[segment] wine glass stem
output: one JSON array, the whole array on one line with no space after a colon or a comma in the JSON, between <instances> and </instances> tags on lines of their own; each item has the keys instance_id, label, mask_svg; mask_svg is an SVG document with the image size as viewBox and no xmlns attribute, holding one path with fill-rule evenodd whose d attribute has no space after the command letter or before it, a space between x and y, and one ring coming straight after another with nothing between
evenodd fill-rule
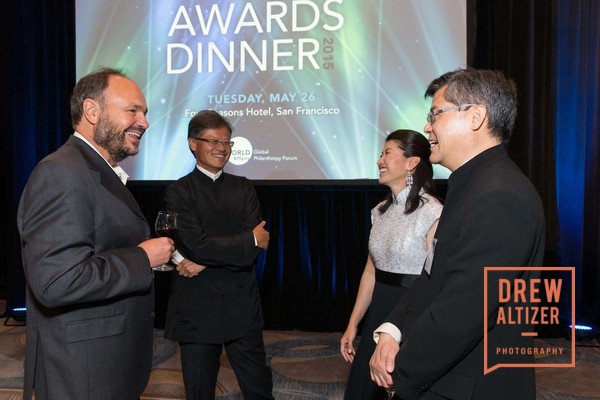
<instances>
[{"instance_id":1,"label":"wine glass stem","mask_svg":"<svg viewBox=\"0 0 600 400\"><path fill-rule=\"evenodd\" d=\"M388 400L392 400L395 394L395 391L393 387L388 387L387 389L386 387L387 398Z\"/></svg>"}]
</instances>

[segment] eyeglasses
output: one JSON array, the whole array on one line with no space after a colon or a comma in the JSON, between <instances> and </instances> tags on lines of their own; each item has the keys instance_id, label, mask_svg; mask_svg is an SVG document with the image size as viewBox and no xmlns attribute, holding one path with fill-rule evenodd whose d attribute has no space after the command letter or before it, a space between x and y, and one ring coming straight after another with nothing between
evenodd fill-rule
<instances>
[{"instance_id":1,"label":"eyeglasses","mask_svg":"<svg viewBox=\"0 0 600 400\"><path fill-rule=\"evenodd\" d=\"M444 108L437 110L431 110L427 115L427 121L430 125L434 123L438 115L447 111L453 110L455 109L458 111L465 111L476 104L474 103L472 104L465 104L452 106ZM460 109L463 108L465 109Z\"/></svg>"},{"instance_id":2,"label":"eyeglasses","mask_svg":"<svg viewBox=\"0 0 600 400\"><path fill-rule=\"evenodd\" d=\"M196 140L203 141L207 143L212 147L216 147L220 145L227 147L232 147L234 144L234 142L229 140L222 140L211 138L207 139L207 138L194 137L191 139Z\"/></svg>"}]
</instances>

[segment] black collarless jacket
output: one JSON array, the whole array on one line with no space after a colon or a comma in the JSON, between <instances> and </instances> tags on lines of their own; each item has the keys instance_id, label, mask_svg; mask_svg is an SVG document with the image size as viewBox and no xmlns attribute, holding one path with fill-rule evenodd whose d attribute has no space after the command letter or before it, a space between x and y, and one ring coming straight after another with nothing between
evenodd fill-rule
<instances>
[{"instance_id":1,"label":"black collarless jacket","mask_svg":"<svg viewBox=\"0 0 600 400\"><path fill-rule=\"evenodd\" d=\"M522 325L494 325L499 304L495 303L488 306L488 327L484 327L484 266L542 266L544 250L544 215L541 201L534 187L508 156L502 144L483 152L453 172L449 179L447 195L435 237L437 241L430 275L424 271L407 295L387 318L401 330L402 339L393 376L394 384L401 399L415 399L444 398L460 400L535 400L534 368L501 368L484 376L484 330L488 328L489 342L509 346L532 342L521 337ZM532 274L518 271L513 276L528 279ZM526 356L520 362L533 362L533 356Z\"/></svg>"},{"instance_id":2,"label":"black collarless jacket","mask_svg":"<svg viewBox=\"0 0 600 400\"><path fill-rule=\"evenodd\" d=\"M174 240L179 251L187 258L208 267L196 277L186 278L173 273L166 321L165 336L173 340L196 343L219 343L245 336L250 332L262 328L263 320L258 286L254 269L254 262L260 251L255 245L252 230L262 219L260 207L254 187L246 178L224 173L215 182L196 168L192 172L168 187L165 196L167 209L178 213L179 230Z\"/></svg>"}]
</instances>

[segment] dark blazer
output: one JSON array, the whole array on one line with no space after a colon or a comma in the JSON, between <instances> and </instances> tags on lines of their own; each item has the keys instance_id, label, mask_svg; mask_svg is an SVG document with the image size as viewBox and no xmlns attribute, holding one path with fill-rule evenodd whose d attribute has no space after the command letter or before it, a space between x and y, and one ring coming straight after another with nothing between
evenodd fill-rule
<instances>
[{"instance_id":1,"label":"dark blazer","mask_svg":"<svg viewBox=\"0 0 600 400\"><path fill-rule=\"evenodd\" d=\"M452 173L449 179L447 196L436 234L437 241L430 275L424 272L407 295L387 318L402 331L402 339L393 376L394 385L400 399L511 400L535 400L534 370L530 368L501 368L484 376L484 266L542 266L544 243L544 218L541 200L532 185L507 155L504 146L499 145L480 154ZM523 339L520 334L524 326L494 324L498 306L497 302L489 305L489 342L511 345L531 343L531 339ZM529 273L515 272L514 277L530 278ZM525 357L521 362L533 362L533 357Z\"/></svg>"},{"instance_id":2,"label":"dark blazer","mask_svg":"<svg viewBox=\"0 0 600 400\"><path fill-rule=\"evenodd\" d=\"M165 194L167 210L178 212L178 233L174 238L178 250L188 259L209 267L193 278L182 277L173 271L166 321L165 337L182 342L201 343L218 343L243 337L263 327L263 320L258 286L254 269L254 262L260 251L255 245L252 229L262 221L260 206L254 188L246 178L223 173L215 182L196 168L192 172L168 187Z\"/></svg>"},{"instance_id":3,"label":"dark blazer","mask_svg":"<svg viewBox=\"0 0 600 400\"><path fill-rule=\"evenodd\" d=\"M147 384L152 362L153 316L153 276L147 255L138 245L150 235L148 225L135 200L103 158L79 138L71 136L66 144L40 162L33 171L21 197L17 221L21 238L23 262L27 286L27 333L25 366L24 399L31 399L34 387L37 400L138 399Z\"/></svg>"}]
</instances>

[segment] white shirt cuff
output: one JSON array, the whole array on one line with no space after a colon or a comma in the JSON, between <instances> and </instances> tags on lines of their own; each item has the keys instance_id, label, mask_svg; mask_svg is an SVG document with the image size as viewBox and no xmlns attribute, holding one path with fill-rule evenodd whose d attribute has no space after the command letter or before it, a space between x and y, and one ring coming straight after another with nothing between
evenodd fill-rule
<instances>
[{"instance_id":1,"label":"white shirt cuff","mask_svg":"<svg viewBox=\"0 0 600 400\"><path fill-rule=\"evenodd\" d=\"M395 339L398 344L401 340L401 332L396 326L389 322L385 322L376 329L373 333L373 339L377 344L381 333L386 333L390 335Z\"/></svg>"},{"instance_id":2,"label":"white shirt cuff","mask_svg":"<svg viewBox=\"0 0 600 400\"><path fill-rule=\"evenodd\" d=\"M177 251L179 250L175 250L175 251L172 255L171 261L174 265L178 265L180 262L184 260L184 257Z\"/></svg>"}]
</instances>

